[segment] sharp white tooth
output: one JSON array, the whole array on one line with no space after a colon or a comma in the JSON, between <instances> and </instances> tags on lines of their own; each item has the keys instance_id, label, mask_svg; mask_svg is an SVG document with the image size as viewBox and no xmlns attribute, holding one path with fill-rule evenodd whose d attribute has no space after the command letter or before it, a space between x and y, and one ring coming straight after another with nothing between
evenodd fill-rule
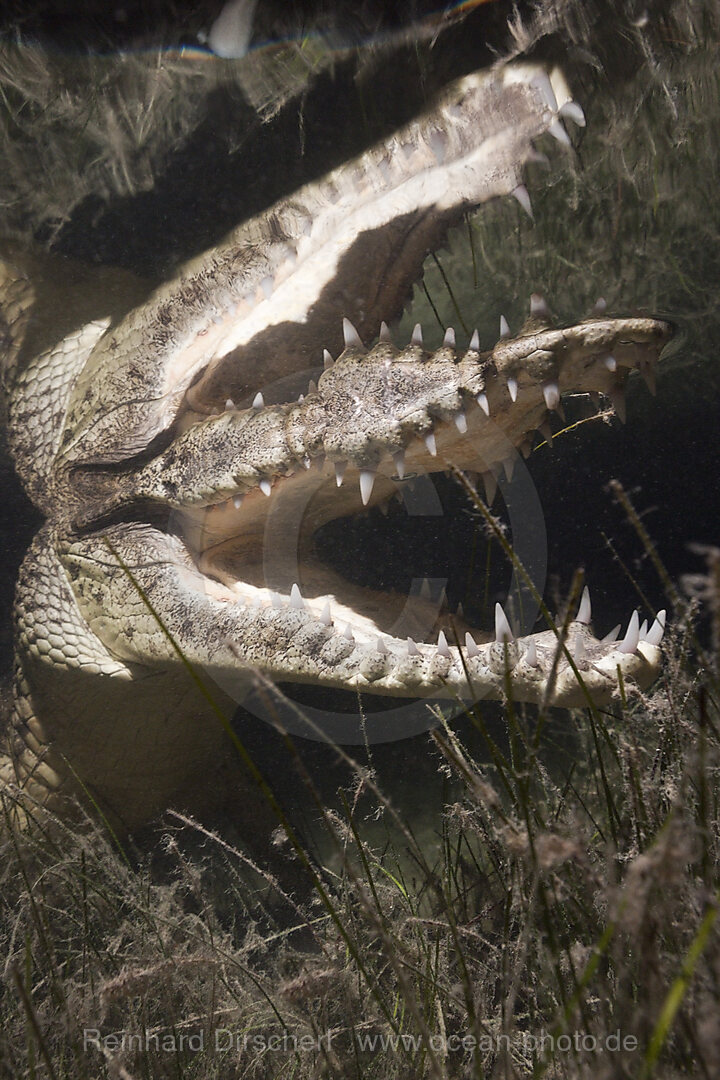
<instances>
[{"instance_id":1,"label":"sharp white tooth","mask_svg":"<svg viewBox=\"0 0 720 1080\"><path fill-rule=\"evenodd\" d=\"M467 631L465 638L466 650L469 658L473 658L479 655L480 651L470 633Z\"/></svg>"},{"instance_id":2,"label":"sharp white tooth","mask_svg":"<svg viewBox=\"0 0 720 1080\"><path fill-rule=\"evenodd\" d=\"M330 602L326 601L320 616L320 621L323 625L328 626L332 625L332 619L331 615Z\"/></svg>"},{"instance_id":3,"label":"sharp white tooth","mask_svg":"<svg viewBox=\"0 0 720 1080\"><path fill-rule=\"evenodd\" d=\"M495 638L496 642L500 643L505 641L510 642L514 642L514 637L506 615L501 605L496 602L495 609Z\"/></svg>"},{"instance_id":4,"label":"sharp white tooth","mask_svg":"<svg viewBox=\"0 0 720 1080\"><path fill-rule=\"evenodd\" d=\"M388 326L386 322L382 320L379 335L379 341L383 343L391 343L392 340Z\"/></svg>"},{"instance_id":5,"label":"sharp white tooth","mask_svg":"<svg viewBox=\"0 0 720 1080\"><path fill-rule=\"evenodd\" d=\"M640 626L639 631L639 640L641 641L646 640L646 636L648 631L648 624L647 620L643 620Z\"/></svg>"},{"instance_id":6,"label":"sharp white tooth","mask_svg":"<svg viewBox=\"0 0 720 1080\"><path fill-rule=\"evenodd\" d=\"M428 139L431 149L439 166L443 164L445 157L447 141L445 133L436 129L429 134Z\"/></svg>"},{"instance_id":7,"label":"sharp white tooth","mask_svg":"<svg viewBox=\"0 0 720 1080\"><path fill-rule=\"evenodd\" d=\"M273 276L265 276L261 282L261 288L264 295L265 299L269 299L272 295L274 284Z\"/></svg>"},{"instance_id":8,"label":"sharp white tooth","mask_svg":"<svg viewBox=\"0 0 720 1080\"><path fill-rule=\"evenodd\" d=\"M639 640L639 617L637 611L634 611L629 623L625 636L616 651L626 654L633 653L636 651Z\"/></svg>"},{"instance_id":9,"label":"sharp white tooth","mask_svg":"<svg viewBox=\"0 0 720 1080\"><path fill-rule=\"evenodd\" d=\"M428 451L431 456L437 456L437 449L435 436L433 432L429 432L424 437L425 444Z\"/></svg>"},{"instance_id":10,"label":"sharp white tooth","mask_svg":"<svg viewBox=\"0 0 720 1080\"><path fill-rule=\"evenodd\" d=\"M399 479L403 479L405 472L405 454L404 450L401 450L392 455L397 475Z\"/></svg>"},{"instance_id":11,"label":"sharp white tooth","mask_svg":"<svg viewBox=\"0 0 720 1080\"><path fill-rule=\"evenodd\" d=\"M266 479L261 480L259 485L261 490L268 498L271 494L271 482Z\"/></svg>"},{"instance_id":12,"label":"sharp white tooth","mask_svg":"<svg viewBox=\"0 0 720 1080\"><path fill-rule=\"evenodd\" d=\"M568 101L563 104L559 110L559 115L572 120L578 127L584 127L586 123L585 115L580 105L574 101Z\"/></svg>"},{"instance_id":13,"label":"sharp white tooth","mask_svg":"<svg viewBox=\"0 0 720 1080\"><path fill-rule=\"evenodd\" d=\"M275 592L271 592L271 607L278 610L283 608L284 604L282 596Z\"/></svg>"},{"instance_id":14,"label":"sharp white tooth","mask_svg":"<svg viewBox=\"0 0 720 1080\"><path fill-rule=\"evenodd\" d=\"M591 314L598 316L602 315L606 312L607 308L607 303L604 297L599 297L596 301L592 309Z\"/></svg>"},{"instance_id":15,"label":"sharp white tooth","mask_svg":"<svg viewBox=\"0 0 720 1080\"><path fill-rule=\"evenodd\" d=\"M416 346L423 347L423 341L422 328L420 323L416 323L411 336L411 345Z\"/></svg>"},{"instance_id":16,"label":"sharp white tooth","mask_svg":"<svg viewBox=\"0 0 720 1080\"><path fill-rule=\"evenodd\" d=\"M244 496L241 494L236 494L233 498L233 505L236 510L240 510L243 500Z\"/></svg>"},{"instance_id":17,"label":"sharp white tooth","mask_svg":"<svg viewBox=\"0 0 720 1080\"><path fill-rule=\"evenodd\" d=\"M470 351L479 351L480 346L479 339L479 335L477 329L475 329L472 334L468 347Z\"/></svg>"},{"instance_id":18,"label":"sharp white tooth","mask_svg":"<svg viewBox=\"0 0 720 1080\"><path fill-rule=\"evenodd\" d=\"M431 598L431 592L430 585L428 580L425 576L421 582L419 593L419 596L424 600L429 601Z\"/></svg>"},{"instance_id":19,"label":"sharp white tooth","mask_svg":"<svg viewBox=\"0 0 720 1080\"><path fill-rule=\"evenodd\" d=\"M586 585L582 594L576 620L585 625L589 625L591 621L591 603L589 589Z\"/></svg>"},{"instance_id":20,"label":"sharp white tooth","mask_svg":"<svg viewBox=\"0 0 720 1080\"><path fill-rule=\"evenodd\" d=\"M549 447L552 447L553 443L553 434L548 420L545 420L538 428L538 430L545 439Z\"/></svg>"},{"instance_id":21,"label":"sharp white tooth","mask_svg":"<svg viewBox=\"0 0 720 1080\"><path fill-rule=\"evenodd\" d=\"M550 124L548 129L551 135L559 142L564 145L568 146L572 145L570 139L561 121L557 119Z\"/></svg>"},{"instance_id":22,"label":"sharp white tooth","mask_svg":"<svg viewBox=\"0 0 720 1080\"><path fill-rule=\"evenodd\" d=\"M323 351L323 362L324 370L328 370L333 366L334 362L333 358L329 350L325 349Z\"/></svg>"},{"instance_id":23,"label":"sharp white tooth","mask_svg":"<svg viewBox=\"0 0 720 1080\"><path fill-rule=\"evenodd\" d=\"M353 642L355 641L353 633L350 624L348 623L345 628L343 632L342 637L348 641Z\"/></svg>"},{"instance_id":24,"label":"sharp white tooth","mask_svg":"<svg viewBox=\"0 0 720 1080\"><path fill-rule=\"evenodd\" d=\"M290 607L297 610L304 610L305 605L299 588L297 584L293 584L291 589L290 598Z\"/></svg>"},{"instance_id":25,"label":"sharp white tooth","mask_svg":"<svg viewBox=\"0 0 720 1080\"><path fill-rule=\"evenodd\" d=\"M235 410L235 405L232 398L227 398L225 404L225 409L230 411Z\"/></svg>"},{"instance_id":26,"label":"sharp white tooth","mask_svg":"<svg viewBox=\"0 0 720 1080\"><path fill-rule=\"evenodd\" d=\"M609 391L609 396L612 402L616 414L618 418L622 423L626 423L626 402L625 391L619 387Z\"/></svg>"},{"instance_id":27,"label":"sharp white tooth","mask_svg":"<svg viewBox=\"0 0 720 1080\"><path fill-rule=\"evenodd\" d=\"M265 404L263 396L261 392L258 392L255 396L252 403L252 407L256 409L263 409Z\"/></svg>"},{"instance_id":28,"label":"sharp white tooth","mask_svg":"<svg viewBox=\"0 0 720 1080\"><path fill-rule=\"evenodd\" d=\"M342 321L344 342L347 348L362 348L363 344L356 329L350 320L344 317Z\"/></svg>"},{"instance_id":29,"label":"sharp white tooth","mask_svg":"<svg viewBox=\"0 0 720 1080\"><path fill-rule=\"evenodd\" d=\"M508 483L512 482L515 464L515 457L509 457L503 461L503 467Z\"/></svg>"},{"instance_id":30,"label":"sharp white tooth","mask_svg":"<svg viewBox=\"0 0 720 1080\"><path fill-rule=\"evenodd\" d=\"M518 393L518 387L517 380L513 377L509 377L507 380L507 386L510 397L512 402L516 402Z\"/></svg>"},{"instance_id":31,"label":"sharp white tooth","mask_svg":"<svg viewBox=\"0 0 720 1080\"><path fill-rule=\"evenodd\" d=\"M376 649L377 653L383 656L388 655L388 650L383 639L379 637L376 640Z\"/></svg>"},{"instance_id":32,"label":"sharp white tooth","mask_svg":"<svg viewBox=\"0 0 720 1080\"><path fill-rule=\"evenodd\" d=\"M512 193L522 208L534 222L534 216L530 199L526 186L524 184L520 184L513 189Z\"/></svg>"},{"instance_id":33,"label":"sharp white tooth","mask_svg":"<svg viewBox=\"0 0 720 1080\"><path fill-rule=\"evenodd\" d=\"M612 355L608 355L604 360L605 365L609 371L614 372L617 370L617 361Z\"/></svg>"},{"instance_id":34,"label":"sharp white tooth","mask_svg":"<svg viewBox=\"0 0 720 1080\"><path fill-rule=\"evenodd\" d=\"M538 662L537 653L534 639L530 636L526 641L526 650L524 656L524 658L527 664L532 667L538 667Z\"/></svg>"},{"instance_id":35,"label":"sharp white tooth","mask_svg":"<svg viewBox=\"0 0 720 1080\"><path fill-rule=\"evenodd\" d=\"M453 348L455 348L456 343L455 332L453 327L448 327L445 332L443 340L443 346Z\"/></svg>"},{"instance_id":36,"label":"sharp white tooth","mask_svg":"<svg viewBox=\"0 0 720 1080\"><path fill-rule=\"evenodd\" d=\"M586 650L584 640L580 635L576 635L574 639L572 653L575 660L580 661L584 660L586 656Z\"/></svg>"},{"instance_id":37,"label":"sharp white tooth","mask_svg":"<svg viewBox=\"0 0 720 1080\"><path fill-rule=\"evenodd\" d=\"M302 466L307 470L309 470L312 464L309 455L305 455L301 460Z\"/></svg>"},{"instance_id":38,"label":"sharp white tooth","mask_svg":"<svg viewBox=\"0 0 720 1080\"><path fill-rule=\"evenodd\" d=\"M310 380L308 387L308 394L317 394L317 385L314 380Z\"/></svg>"},{"instance_id":39,"label":"sharp white tooth","mask_svg":"<svg viewBox=\"0 0 720 1080\"><path fill-rule=\"evenodd\" d=\"M336 461L334 464L335 469L336 483L338 488L342 485L345 472L347 468L347 462L341 461Z\"/></svg>"},{"instance_id":40,"label":"sharp white tooth","mask_svg":"<svg viewBox=\"0 0 720 1080\"><path fill-rule=\"evenodd\" d=\"M552 411L556 409L560 400L559 388L557 383L546 383L543 387L543 395L547 408Z\"/></svg>"},{"instance_id":41,"label":"sharp white tooth","mask_svg":"<svg viewBox=\"0 0 720 1080\"><path fill-rule=\"evenodd\" d=\"M558 111L557 101L549 76L544 72L532 78L530 85L536 88L541 94L543 99L553 113Z\"/></svg>"},{"instance_id":42,"label":"sharp white tooth","mask_svg":"<svg viewBox=\"0 0 720 1080\"><path fill-rule=\"evenodd\" d=\"M496 496L497 490L497 480L493 472L488 471L483 473L482 476L484 486L486 502L489 508L492 506Z\"/></svg>"},{"instance_id":43,"label":"sharp white tooth","mask_svg":"<svg viewBox=\"0 0 720 1080\"><path fill-rule=\"evenodd\" d=\"M410 636L407 639L407 656L418 656L422 655L414 640Z\"/></svg>"},{"instance_id":44,"label":"sharp white tooth","mask_svg":"<svg viewBox=\"0 0 720 1080\"><path fill-rule=\"evenodd\" d=\"M362 503L366 507L371 497L375 479L375 472L369 469L360 469L359 482Z\"/></svg>"},{"instance_id":45,"label":"sharp white tooth","mask_svg":"<svg viewBox=\"0 0 720 1080\"><path fill-rule=\"evenodd\" d=\"M508 323L504 315L500 315L500 338L505 338L510 336L510 331Z\"/></svg>"},{"instance_id":46,"label":"sharp white tooth","mask_svg":"<svg viewBox=\"0 0 720 1080\"><path fill-rule=\"evenodd\" d=\"M610 633L603 638L600 642L601 645L607 645L612 644L616 641L619 636L621 629L621 624L617 624Z\"/></svg>"},{"instance_id":47,"label":"sharp white tooth","mask_svg":"<svg viewBox=\"0 0 720 1080\"><path fill-rule=\"evenodd\" d=\"M461 410L455 415L454 420L455 424L460 434L465 434L467 431L467 419L463 410Z\"/></svg>"},{"instance_id":48,"label":"sharp white tooth","mask_svg":"<svg viewBox=\"0 0 720 1080\"><path fill-rule=\"evenodd\" d=\"M297 399L298 403L302 404L303 403L305 399L305 395L304 394L300 394Z\"/></svg>"},{"instance_id":49,"label":"sharp white tooth","mask_svg":"<svg viewBox=\"0 0 720 1080\"><path fill-rule=\"evenodd\" d=\"M441 630L438 635L437 651L439 655L446 657L451 658L452 654L448 645L444 632Z\"/></svg>"},{"instance_id":50,"label":"sharp white tooth","mask_svg":"<svg viewBox=\"0 0 720 1080\"><path fill-rule=\"evenodd\" d=\"M644 640L654 646L659 646L663 638L666 623L667 611L664 609L658 612L657 616L649 630L644 636Z\"/></svg>"},{"instance_id":51,"label":"sharp white tooth","mask_svg":"<svg viewBox=\"0 0 720 1080\"><path fill-rule=\"evenodd\" d=\"M477 403L488 418L490 415L490 411L488 398L486 392L482 392L477 395Z\"/></svg>"},{"instance_id":52,"label":"sharp white tooth","mask_svg":"<svg viewBox=\"0 0 720 1080\"><path fill-rule=\"evenodd\" d=\"M530 312L531 316L539 318L550 318L550 312L547 304L544 298L539 293L532 293L530 299Z\"/></svg>"}]
</instances>

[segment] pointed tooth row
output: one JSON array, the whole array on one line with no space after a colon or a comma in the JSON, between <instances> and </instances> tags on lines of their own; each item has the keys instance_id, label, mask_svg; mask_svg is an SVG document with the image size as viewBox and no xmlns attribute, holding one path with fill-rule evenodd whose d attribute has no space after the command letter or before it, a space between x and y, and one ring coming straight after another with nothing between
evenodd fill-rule
<instances>
[{"instance_id":1,"label":"pointed tooth row","mask_svg":"<svg viewBox=\"0 0 720 1080\"><path fill-rule=\"evenodd\" d=\"M496 497L498 484L494 473L490 471L485 471L482 476L486 500L488 507L492 506Z\"/></svg>"},{"instance_id":2,"label":"pointed tooth row","mask_svg":"<svg viewBox=\"0 0 720 1080\"><path fill-rule=\"evenodd\" d=\"M367 506L371 496L375 480L375 471L368 469L361 469L359 475L359 483L361 498L363 506Z\"/></svg>"},{"instance_id":3,"label":"pointed tooth row","mask_svg":"<svg viewBox=\"0 0 720 1080\"><path fill-rule=\"evenodd\" d=\"M639 618L636 610L631 617L628 626L625 636L622 641L617 647L616 651L623 653L635 653L639 640Z\"/></svg>"},{"instance_id":4,"label":"pointed tooth row","mask_svg":"<svg viewBox=\"0 0 720 1080\"><path fill-rule=\"evenodd\" d=\"M648 631L639 635L642 642L643 640L656 647L659 646L663 639L666 623L667 613L665 609L661 609L658 613L652 625Z\"/></svg>"},{"instance_id":5,"label":"pointed tooth row","mask_svg":"<svg viewBox=\"0 0 720 1080\"><path fill-rule=\"evenodd\" d=\"M533 318L550 319L550 310L543 296L538 293L532 293L530 299L530 313Z\"/></svg>"},{"instance_id":6,"label":"pointed tooth row","mask_svg":"<svg viewBox=\"0 0 720 1080\"><path fill-rule=\"evenodd\" d=\"M585 127L586 121L584 113L580 105L574 101L568 101L563 104L559 110L559 115L567 118L573 121L578 127Z\"/></svg>"},{"instance_id":7,"label":"pointed tooth row","mask_svg":"<svg viewBox=\"0 0 720 1080\"><path fill-rule=\"evenodd\" d=\"M344 342L346 348L363 348L363 344L355 327L349 319L343 318L342 322Z\"/></svg>"},{"instance_id":8,"label":"pointed tooth row","mask_svg":"<svg viewBox=\"0 0 720 1080\"><path fill-rule=\"evenodd\" d=\"M513 665L520 662L532 668L539 667L538 651L534 635L516 640L502 604L495 605L495 643L519 647L519 653L511 654ZM613 651L625 654L636 653L639 644L645 642L655 647L659 646L665 629L666 612L661 610L648 631L646 620L640 627L637 611L632 614L624 639ZM454 656L444 631L439 630L436 647L425 645L421 646L409 635L405 642L405 653L408 658L431 659L435 656L452 661ZM275 592L270 593L271 608L281 610L287 605L294 610L307 613L308 608L296 583L291 586L289 599ZM574 661L588 668L588 650L583 634L575 634L567 644ZM473 660L481 656L483 651L468 631L465 635L465 649L468 660ZM379 656L388 657L392 655L384 636L377 635L374 649ZM346 623L339 636L354 647L358 643L351 623ZM327 628L333 625L329 599L325 604L318 621ZM584 622L582 616L589 616L589 594L584 589L577 621ZM613 645L617 635L617 628L604 642ZM492 663L492 657L487 662Z\"/></svg>"},{"instance_id":9,"label":"pointed tooth row","mask_svg":"<svg viewBox=\"0 0 720 1080\"><path fill-rule=\"evenodd\" d=\"M480 392L477 396L476 400L478 404L487 417L491 416L490 415L489 401L486 392Z\"/></svg>"},{"instance_id":10,"label":"pointed tooth row","mask_svg":"<svg viewBox=\"0 0 720 1080\"><path fill-rule=\"evenodd\" d=\"M423 436L426 447L431 456L437 456L437 448L435 436L433 432L429 432Z\"/></svg>"},{"instance_id":11,"label":"pointed tooth row","mask_svg":"<svg viewBox=\"0 0 720 1080\"><path fill-rule=\"evenodd\" d=\"M576 616L576 621L581 623L586 626L590 624L591 620L591 603L589 590L587 586L584 587L578 612Z\"/></svg>"},{"instance_id":12,"label":"pointed tooth row","mask_svg":"<svg viewBox=\"0 0 720 1080\"><path fill-rule=\"evenodd\" d=\"M508 642L513 642L515 639L507 617L501 604L496 603L495 608L495 639L497 643Z\"/></svg>"},{"instance_id":13,"label":"pointed tooth row","mask_svg":"<svg viewBox=\"0 0 720 1080\"><path fill-rule=\"evenodd\" d=\"M534 221L534 215L529 194L525 185L523 184L519 184L513 189L512 194L531 220Z\"/></svg>"},{"instance_id":14,"label":"pointed tooth row","mask_svg":"<svg viewBox=\"0 0 720 1080\"><path fill-rule=\"evenodd\" d=\"M552 382L543 385L543 396L548 410L552 411L557 409L560 401L560 397L559 388L557 383Z\"/></svg>"}]
</instances>

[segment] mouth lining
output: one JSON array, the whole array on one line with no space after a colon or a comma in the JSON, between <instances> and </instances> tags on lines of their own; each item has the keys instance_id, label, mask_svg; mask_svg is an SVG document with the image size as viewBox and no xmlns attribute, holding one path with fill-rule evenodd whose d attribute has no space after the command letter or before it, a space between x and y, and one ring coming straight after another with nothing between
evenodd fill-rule
<instances>
[{"instance_id":1,"label":"mouth lining","mask_svg":"<svg viewBox=\"0 0 720 1080\"><path fill-rule=\"evenodd\" d=\"M181 512L182 533L197 567L205 577L228 588L230 601L265 607L295 606L312 612L319 621L327 623L330 618L360 641L373 642L380 633L398 637L399 621L408 598L400 593L370 588L335 570L332 563L323 559L314 540L326 525L342 522L341 528L351 529L354 522L367 515L379 523L395 501L404 503L406 490L417 481L447 469L449 462L433 461L434 468L422 468L418 463L401 478L390 460L385 471L376 471L371 494L364 503L362 475L366 471L349 463L336 472L335 464L321 453L282 476L277 476L266 490L258 488L197 510ZM431 599L421 597L412 620L405 619L407 634L428 643L437 628L441 610Z\"/></svg>"}]
</instances>

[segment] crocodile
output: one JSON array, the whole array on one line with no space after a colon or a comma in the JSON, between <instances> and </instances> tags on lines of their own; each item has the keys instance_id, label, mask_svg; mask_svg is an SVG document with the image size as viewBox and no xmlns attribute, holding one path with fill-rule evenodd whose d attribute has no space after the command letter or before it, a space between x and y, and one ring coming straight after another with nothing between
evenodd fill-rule
<instances>
[{"instance_id":1,"label":"crocodile","mask_svg":"<svg viewBox=\"0 0 720 1080\"><path fill-rule=\"evenodd\" d=\"M224 706L238 701L261 678L405 698L502 698L567 707L610 702L619 685L648 687L660 669L664 611L649 628L634 612L624 633L598 640L591 630L589 593L565 626L517 636L499 604L492 640L458 616L448 621L429 601L403 606L402 598L357 586L322 563L312 537L327 522L388 503L409 476L449 470L484 476L489 488L499 467L543 429L567 392L604 395L621 413L624 381L633 368L649 376L673 332L668 322L645 316L614 318L599 310L577 326L557 328L537 295L525 326L513 338L504 320L495 347L483 351L476 331L463 346L448 327L440 349L428 351L419 325L403 348L394 345L387 325L400 313L426 256L468 212L489 199L512 195L533 216L521 170L545 132L567 146L566 120L582 126L584 117L558 69L516 62L466 76L448 87L433 107L370 149L238 227L121 316L102 312L40 349L33 342L35 288L21 256L0 262L0 322L10 450L26 491L45 517L20 570L16 594L13 717L3 759L3 779L42 804L61 809L79 795L131 830L194 792L207 796L227 779L218 763L228 757L225 731L185 663L200 671Z\"/></svg>"}]
</instances>

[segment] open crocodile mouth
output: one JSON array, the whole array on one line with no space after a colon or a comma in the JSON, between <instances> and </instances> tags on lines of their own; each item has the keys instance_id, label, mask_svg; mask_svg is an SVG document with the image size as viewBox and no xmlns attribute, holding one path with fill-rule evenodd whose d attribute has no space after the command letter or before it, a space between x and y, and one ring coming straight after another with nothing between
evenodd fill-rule
<instances>
[{"instance_id":1,"label":"open crocodile mouth","mask_svg":"<svg viewBox=\"0 0 720 1080\"><path fill-rule=\"evenodd\" d=\"M360 587L334 573L317 557L312 537L326 523L388 502L408 476L455 468L483 474L487 489L547 421L565 391L606 394L621 411L623 378L633 367L649 373L672 332L668 324L649 318L610 319L599 313L574 328L554 329L540 297L533 298L529 320L515 339L501 320L501 338L491 351L481 351L477 333L460 349L451 330L433 354L424 349L420 327L402 350L395 347L382 320L398 314L426 257L467 209L492 197L511 193L531 213L520 170L545 131L568 143L559 115L585 122L558 74L527 66L467 77L452 87L438 107L369 152L232 233L223 245L191 264L100 342L77 382L59 453L83 502L74 524L86 531L119 511L130 520L137 505L169 512L169 535L179 540L178 573L186 588L201 589L212 604L253 613L253 642L238 647L248 667L262 654L273 677L363 686L383 695L438 687L461 658L443 630L436 605L419 597L417 604ZM621 644L598 643L587 630L590 603L585 599L573 627L577 660L593 667L601 689L610 688L619 659L636 655L638 672L654 673L662 624L641 628L635 615ZM557 642L552 631L517 643L515 662L524 665L527 699L541 700ZM493 670L502 688L506 656L483 655L476 630L456 624L464 633L468 659ZM283 654L286 628L304 619L319 659ZM504 613L497 611L496 637L501 643L515 640ZM258 649L266 627L272 627L273 648ZM110 404L100 391L119 387ZM563 700L578 696L566 686Z\"/></svg>"},{"instance_id":2,"label":"open crocodile mouth","mask_svg":"<svg viewBox=\"0 0 720 1080\"><path fill-rule=\"evenodd\" d=\"M174 488L178 505L173 526L180 532L214 595L252 606L297 607L368 646L384 636L434 644L440 631L451 632L447 612L441 612L435 599L397 595L360 587L335 573L319 559L313 538L325 524L379 507L385 511L416 477L456 469L467 472L491 502L500 469L510 476L519 457L517 447L529 449L539 429L546 438L552 413L561 407L562 390L601 394L621 403L623 381L633 367L648 371L669 335L668 325L652 319L593 319L561 331L545 326L542 301L533 297L534 313L520 336L481 353L475 334L467 349L457 349L453 330L447 331L444 345L432 354L424 350L419 326L408 345L398 350L384 329L381 341L366 351L353 326L345 321L345 349L334 362L328 353L325 369L298 401L268 406L259 390L250 409L236 409L231 399L222 414L192 424L170 450L171 458L200 462L205 475L214 477L213 502L189 505L190 490L181 491L164 455L148 466L135 490L159 484ZM452 620L452 632L482 636L459 620ZM200 495L196 481L191 494Z\"/></svg>"}]
</instances>

